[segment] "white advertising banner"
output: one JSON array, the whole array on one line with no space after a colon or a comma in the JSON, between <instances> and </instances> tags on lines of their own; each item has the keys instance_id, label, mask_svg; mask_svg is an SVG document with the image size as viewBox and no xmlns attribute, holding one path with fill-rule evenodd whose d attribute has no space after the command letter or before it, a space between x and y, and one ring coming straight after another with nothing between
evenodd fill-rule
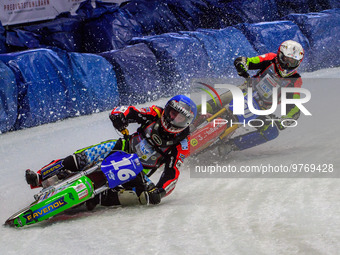
<instances>
[{"instance_id":1,"label":"white advertising banner","mask_svg":"<svg viewBox=\"0 0 340 255\"><path fill-rule=\"evenodd\" d=\"M79 7L79 4L86 0L0 0L0 19L3 26L10 25L20 24L30 22L52 19L61 13L69 11L72 13Z\"/></svg>"}]
</instances>

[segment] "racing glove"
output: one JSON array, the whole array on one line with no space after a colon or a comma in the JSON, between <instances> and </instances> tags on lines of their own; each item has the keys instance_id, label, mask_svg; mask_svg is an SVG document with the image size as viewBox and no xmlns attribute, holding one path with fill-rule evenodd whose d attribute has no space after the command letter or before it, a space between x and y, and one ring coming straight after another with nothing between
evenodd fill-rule
<instances>
[{"instance_id":1,"label":"racing glove","mask_svg":"<svg viewBox=\"0 0 340 255\"><path fill-rule=\"evenodd\" d=\"M109 114L111 115L109 117L113 125L117 130L121 132L122 131L127 128L128 124L128 121L123 113L117 113L113 114Z\"/></svg>"},{"instance_id":2,"label":"racing glove","mask_svg":"<svg viewBox=\"0 0 340 255\"><path fill-rule=\"evenodd\" d=\"M161 195L158 188L157 187L153 187L153 188L147 191L148 196L149 200L149 203L152 204L159 204L161 201Z\"/></svg>"},{"instance_id":3,"label":"racing glove","mask_svg":"<svg viewBox=\"0 0 340 255\"><path fill-rule=\"evenodd\" d=\"M238 75L243 77L247 79L247 78L251 77L250 76L247 71L248 71L247 58L245 57L239 57L235 59L234 64L238 73Z\"/></svg>"}]
</instances>

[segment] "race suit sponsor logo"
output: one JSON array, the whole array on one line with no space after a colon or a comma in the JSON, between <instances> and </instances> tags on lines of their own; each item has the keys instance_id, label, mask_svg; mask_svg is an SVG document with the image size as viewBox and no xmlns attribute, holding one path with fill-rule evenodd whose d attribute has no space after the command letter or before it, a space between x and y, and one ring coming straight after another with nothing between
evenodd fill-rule
<instances>
[{"instance_id":1,"label":"race suit sponsor logo","mask_svg":"<svg viewBox=\"0 0 340 255\"><path fill-rule=\"evenodd\" d=\"M182 148L182 150L188 150L189 148L188 140L187 139L183 139L180 143Z\"/></svg>"},{"instance_id":2,"label":"race suit sponsor logo","mask_svg":"<svg viewBox=\"0 0 340 255\"><path fill-rule=\"evenodd\" d=\"M197 139L191 139L191 145L193 146L197 146L198 142Z\"/></svg>"},{"instance_id":3,"label":"race suit sponsor logo","mask_svg":"<svg viewBox=\"0 0 340 255\"><path fill-rule=\"evenodd\" d=\"M136 145L136 149L137 155L141 158L146 161L147 160L157 152L152 148L152 146L146 141L148 140L143 139L140 143Z\"/></svg>"},{"instance_id":4,"label":"race suit sponsor logo","mask_svg":"<svg viewBox=\"0 0 340 255\"><path fill-rule=\"evenodd\" d=\"M184 161L185 157L185 155L181 154L180 153L179 158L181 161Z\"/></svg>"},{"instance_id":5,"label":"race suit sponsor logo","mask_svg":"<svg viewBox=\"0 0 340 255\"><path fill-rule=\"evenodd\" d=\"M60 163L59 163L55 165L53 165L44 169L42 169L41 173L44 180L47 176L48 176L52 175L63 167L64 166Z\"/></svg>"},{"instance_id":6,"label":"race suit sponsor logo","mask_svg":"<svg viewBox=\"0 0 340 255\"><path fill-rule=\"evenodd\" d=\"M152 140L158 145L160 145L158 146L162 145L162 140L157 134L153 134L152 136Z\"/></svg>"}]
</instances>

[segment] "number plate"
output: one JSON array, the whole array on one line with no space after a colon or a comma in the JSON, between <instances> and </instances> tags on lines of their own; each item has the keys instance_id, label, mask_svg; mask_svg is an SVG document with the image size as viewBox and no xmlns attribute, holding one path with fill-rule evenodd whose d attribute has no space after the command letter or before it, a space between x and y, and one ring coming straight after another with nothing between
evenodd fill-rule
<instances>
[{"instance_id":1,"label":"number plate","mask_svg":"<svg viewBox=\"0 0 340 255\"><path fill-rule=\"evenodd\" d=\"M143 170L143 167L139 160L137 154L130 154L123 152L118 151L114 153L109 156L102 162L101 167L102 172L104 173L108 181L109 187L113 188L124 183L129 181L135 178L137 174Z\"/></svg>"}]
</instances>

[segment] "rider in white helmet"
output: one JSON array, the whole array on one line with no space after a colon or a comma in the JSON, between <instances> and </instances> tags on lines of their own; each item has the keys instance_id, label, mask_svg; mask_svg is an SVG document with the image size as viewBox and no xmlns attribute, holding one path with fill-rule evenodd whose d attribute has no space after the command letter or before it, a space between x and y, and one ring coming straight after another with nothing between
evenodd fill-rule
<instances>
[{"instance_id":1,"label":"rider in white helmet","mask_svg":"<svg viewBox=\"0 0 340 255\"><path fill-rule=\"evenodd\" d=\"M235 59L234 63L239 75L245 78L249 78L248 70L259 70L256 75L252 77L251 82L253 90L257 92L257 98L254 98L263 109L270 109L272 104L272 97L265 93L265 91L261 91L257 85L261 82L263 83L267 78L271 80L267 83L279 88L288 87L301 87L302 83L301 76L297 73L297 69L300 65L304 57L304 50L300 43L291 40L287 40L280 45L277 53L269 53L254 57L239 57ZM256 146L274 139L278 136L279 130L283 130L289 123L288 119L297 120L301 112L297 106L288 104L286 110L287 114L285 116L281 116L281 120L285 119L285 126L279 121L274 125L261 127L256 130L234 138L227 143L221 144L220 147L223 154L227 154L233 150L241 150ZM287 93L287 98L294 99L300 98L300 93ZM280 103L280 98L277 99Z\"/></svg>"},{"instance_id":2,"label":"rider in white helmet","mask_svg":"<svg viewBox=\"0 0 340 255\"><path fill-rule=\"evenodd\" d=\"M277 61L276 66L279 72L282 77L288 77L293 75L297 73L297 69L300 65L304 57L304 51L301 45L297 42L290 40L283 42L278 49L276 61Z\"/></svg>"}]
</instances>

